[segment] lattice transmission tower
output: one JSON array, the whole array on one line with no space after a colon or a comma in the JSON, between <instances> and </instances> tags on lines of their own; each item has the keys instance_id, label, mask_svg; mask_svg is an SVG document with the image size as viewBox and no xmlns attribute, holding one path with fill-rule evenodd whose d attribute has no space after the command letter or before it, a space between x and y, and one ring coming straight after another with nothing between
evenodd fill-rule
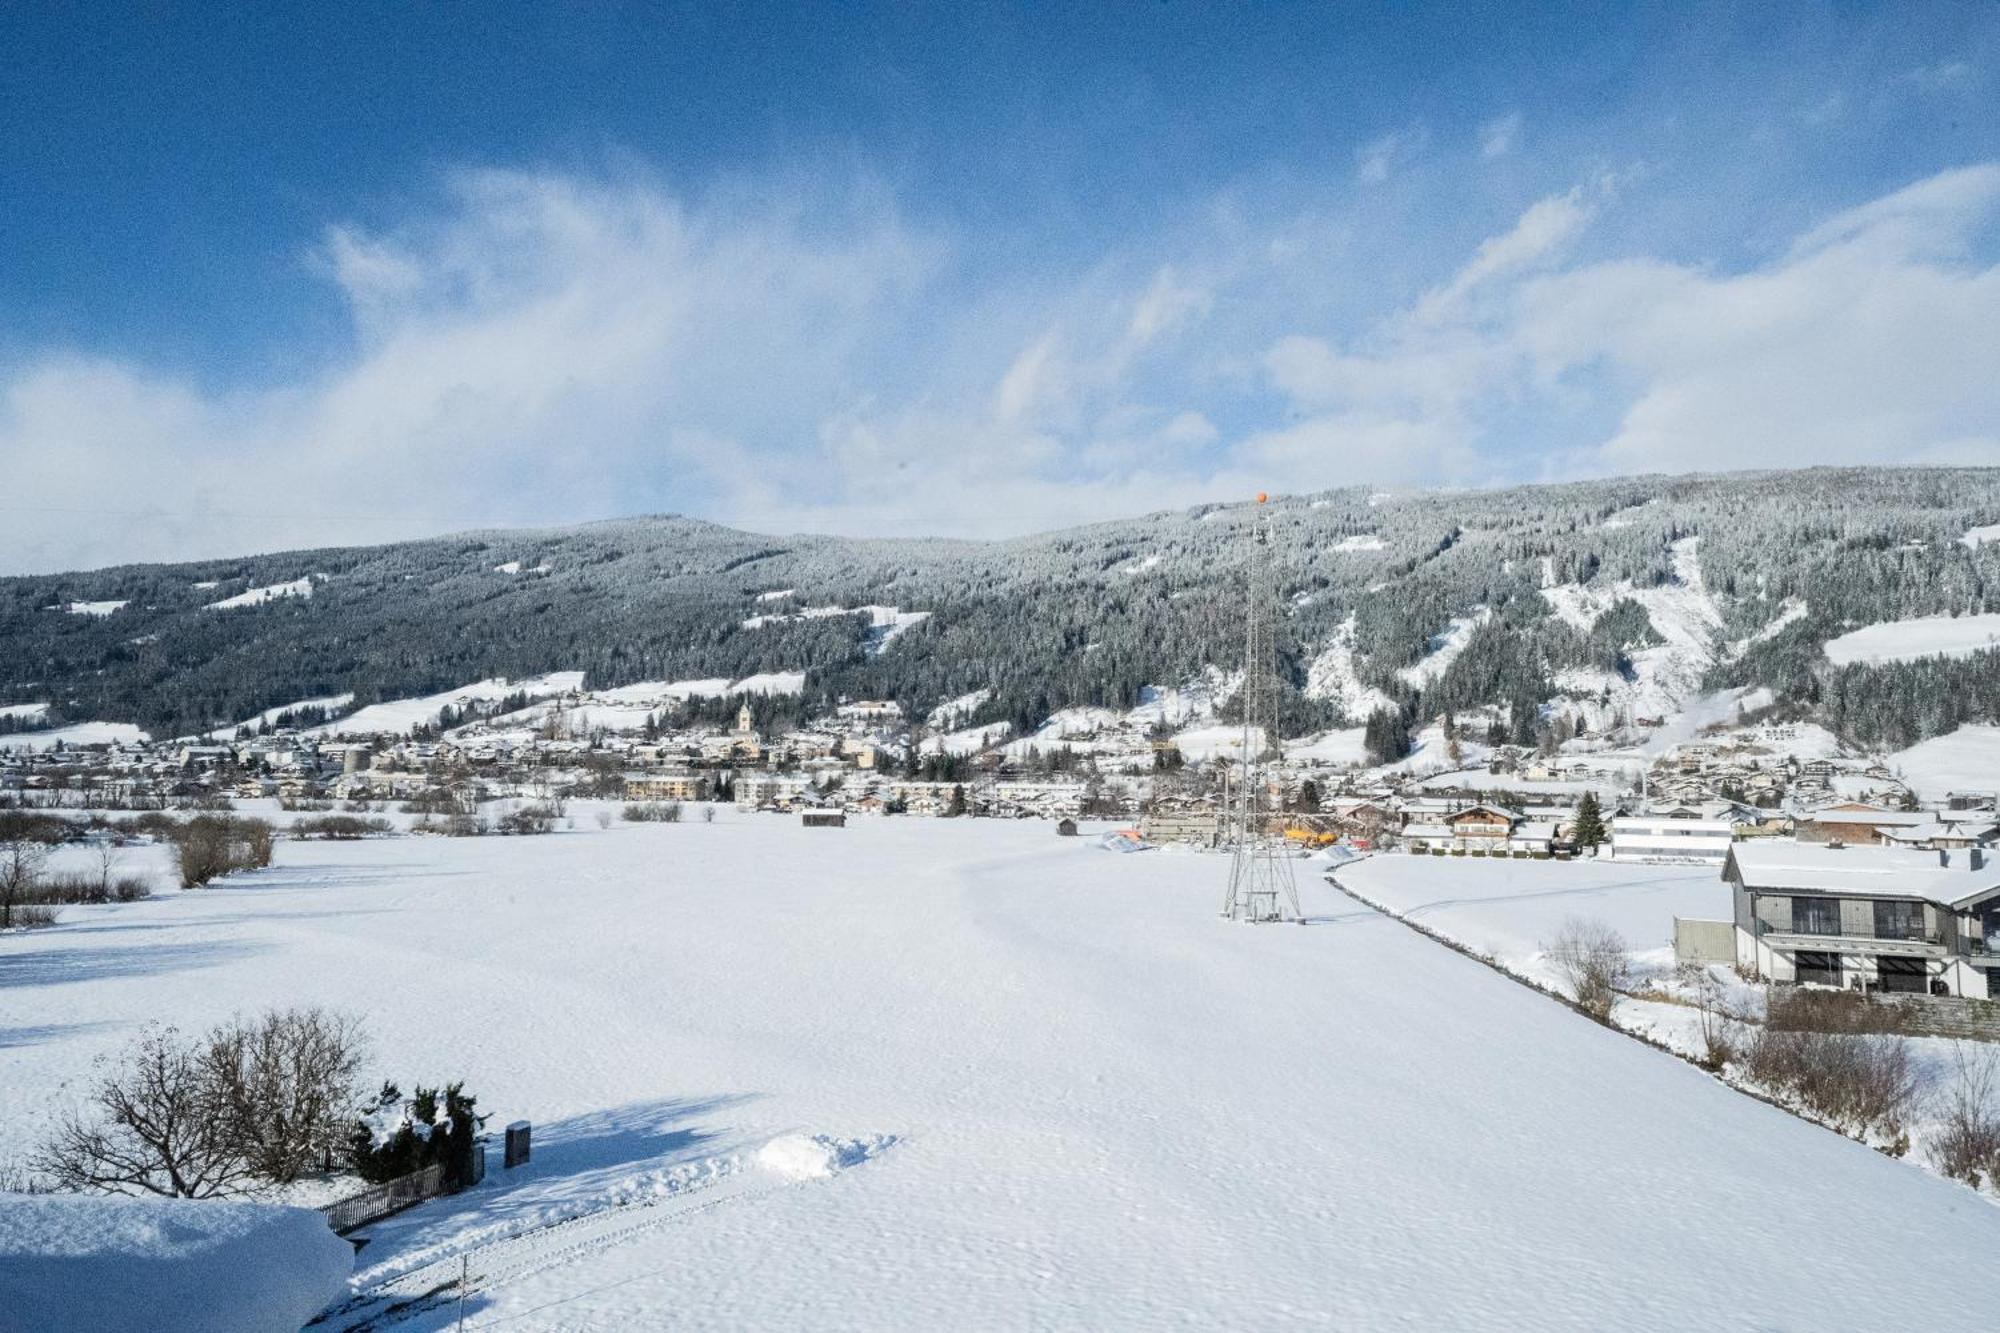
<instances>
[{"instance_id":1,"label":"lattice transmission tower","mask_svg":"<svg viewBox=\"0 0 2000 1333\"><path fill-rule=\"evenodd\" d=\"M1233 853L1223 917L1248 922L1303 921L1290 851L1281 834L1274 839L1267 824L1280 807L1268 791L1272 775L1266 760L1276 741L1277 666L1275 632L1278 610L1266 495L1260 493L1251 531L1247 586L1244 673L1239 696L1242 706L1241 779L1229 811Z\"/></svg>"}]
</instances>

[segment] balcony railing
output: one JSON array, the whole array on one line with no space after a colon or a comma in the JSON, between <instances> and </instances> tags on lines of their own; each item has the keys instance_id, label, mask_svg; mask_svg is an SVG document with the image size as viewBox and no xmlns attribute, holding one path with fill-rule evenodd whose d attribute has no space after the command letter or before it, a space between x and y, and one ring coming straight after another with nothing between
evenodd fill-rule
<instances>
[{"instance_id":1,"label":"balcony railing","mask_svg":"<svg viewBox=\"0 0 2000 1333\"><path fill-rule=\"evenodd\" d=\"M1772 934L1806 938L1837 940L1844 939L1921 944L1956 949L1959 943L1953 932L1925 927L1900 928L1890 934L1879 931L1871 924L1867 929L1846 929L1839 923L1813 921L1782 927L1760 919L1756 922L1758 936ZM1990 946L1992 952L2000 953L2000 939L1995 939ZM1966 943L1986 947L1986 941L1970 941Z\"/></svg>"}]
</instances>

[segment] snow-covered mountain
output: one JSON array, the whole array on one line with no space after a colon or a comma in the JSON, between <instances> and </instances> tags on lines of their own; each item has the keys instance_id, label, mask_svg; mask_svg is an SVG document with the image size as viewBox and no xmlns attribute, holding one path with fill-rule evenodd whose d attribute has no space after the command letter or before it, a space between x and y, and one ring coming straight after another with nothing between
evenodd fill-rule
<instances>
[{"instance_id":1,"label":"snow-covered mountain","mask_svg":"<svg viewBox=\"0 0 2000 1333\"><path fill-rule=\"evenodd\" d=\"M1064 709L1134 710L1189 691L1227 702L1212 673L1238 667L1245 563L1253 524L1267 519L1281 589L1284 729L1314 735L1389 712L1417 731L1449 713L1519 730L1560 715L1592 727L1668 716L1718 688L1744 689L1870 745L1904 746L1970 721L2000 721L2000 655L1992 651L2000 584L2000 470L1860 469L1599 481L1488 491L1387 494L1354 489L1168 512L1001 542L771 537L670 516L553 529L479 532L418 542L0 580L0 731L91 721L133 723L157 734L196 734L311 700L331 713L577 671L594 691L633 689L632 709L752 693L808 710L842 697L892 699L944 731L1033 736Z\"/></svg>"}]
</instances>

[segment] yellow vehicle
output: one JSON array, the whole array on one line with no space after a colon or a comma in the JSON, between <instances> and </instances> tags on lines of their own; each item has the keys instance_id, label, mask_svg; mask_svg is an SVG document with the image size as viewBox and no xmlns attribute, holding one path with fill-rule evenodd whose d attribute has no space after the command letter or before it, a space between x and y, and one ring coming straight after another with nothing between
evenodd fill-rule
<instances>
[{"instance_id":1,"label":"yellow vehicle","mask_svg":"<svg viewBox=\"0 0 2000 1333\"><path fill-rule=\"evenodd\" d=\"M1287 840L1307 846L1318 847L1330 845L1338 841L1338 834L1299 827L1287 827L1284 832L1284 836Z\"/></svg>"}]
</instances>

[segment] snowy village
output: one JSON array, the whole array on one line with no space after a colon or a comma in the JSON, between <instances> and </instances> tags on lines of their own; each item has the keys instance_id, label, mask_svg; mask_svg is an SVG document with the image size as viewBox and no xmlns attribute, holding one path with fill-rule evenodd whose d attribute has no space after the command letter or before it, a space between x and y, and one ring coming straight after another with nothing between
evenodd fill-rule
<instances>
[{"instance_id":1,"label":"snowy village","mask_svg":"<svg viewBox=\"0 0 2000 1333\"><path fill-rule=\"evenodd\" d=\"M2000 11L1992 3L1604 7L967 4L255 7L0 5L6 240L0 247L0 1333L430 1333L643 1330L1702 1330L1985 1330L2000 1210Z\"/></svg>"}]
</instances>

